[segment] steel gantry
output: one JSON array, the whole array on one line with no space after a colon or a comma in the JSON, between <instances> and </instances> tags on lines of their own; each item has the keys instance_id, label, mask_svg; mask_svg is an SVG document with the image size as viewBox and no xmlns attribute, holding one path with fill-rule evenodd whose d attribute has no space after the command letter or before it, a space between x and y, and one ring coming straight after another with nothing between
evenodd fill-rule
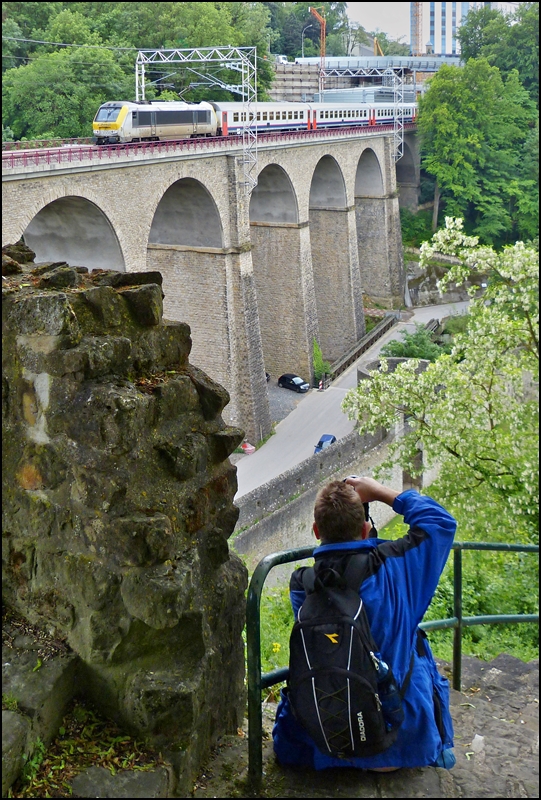
<instances>
[{"instance_id":1,"label":"steel gantry","mask_svg":"<svg viewBox=\"0 0 541 800\"><path fill-rule=\"evenodd\" d=\"M176 49L142 50L138 51L135 67L136 101L145 100L145 67L149 65L181 65L205 80L197 84L216 85L240 95L243 103L242 126L242 139L243 149L242 153L243 183L245 192L249 194L257 184L257 129L256 125L257 105L257 47L239 47L216 47ZM197 64L213 64L240 73L241 82L237 84L225 83L214 75L202 75L191 67Z\"/></svg>"},{"instance_id":2,"label":"steel gantry","mask_svg":"<svg viewBox=\"0 0 541 800\"><path fill-rule=\"evenodd\" d=\"M393 130L394 160L398 161L403 155L404 128L403 117L404 79L404 66L389 66L382 67L351 65L352 66L339 65L333 66L329 65L324 68L324 76L344 76L381 77L384 86L390 86L393 90L393 107L394 126Z\"/></svg>"}]
</instances>

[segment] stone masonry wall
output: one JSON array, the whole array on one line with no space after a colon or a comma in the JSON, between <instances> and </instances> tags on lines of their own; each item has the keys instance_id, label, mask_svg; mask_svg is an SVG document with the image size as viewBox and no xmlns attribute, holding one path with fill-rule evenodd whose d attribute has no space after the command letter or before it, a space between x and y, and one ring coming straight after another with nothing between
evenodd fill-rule
<instances>
[{"instance_id":1,"label":"stone masonry wall","mask_svg":"<svg viewBox=\"0 0 541 800\"><path fill-rule=\"evenodd\" d=\"M70 268L67 264L21 265L22 256L9 247L3 282L2 462L3 510L3 602L30 621L66 640L82 661L78 690L95 702L102 712L158 745L175 766L181 793L191 789L193 777L219 735L234 732L242 719L244 660L242 637L247 570L227 546L239 513L232 501L236 490L235 469L227 458L242 439L242 430L225 426L221 416L229 398L227 392L188 360L191 343L187 324L163 322L160 273L122 273Z\"/></svg>"},{"instance_id":2,"label":"stone masonry wall","mask_svg":"<svg viewBox=\"0 0 541 800\"><path fill-rule=\"evenodd\" d=\"M252 256L265 368L276 379L284 372L295 372L306 378L311 375L310 351L307 344L307 317L302 291L302 278L300 270L300 253L299 226L295 224L281 224L251 223Z\"/></svg>"},{"instance_id":3,"label":"stone masonry wall","mask_svg":"<svg viewBox=\"0 0 541 800\"><path fill-rule=\"evenodd\" d=\"M319 341L324 359L333 362L341 356L360 338L357 332L352 284L352 266L358 271L358 262L351 266L349 240L348 211L320 209L312 208L310 212L310 236L319 328Z\"/></svg>"},{"instance_id":4,"label":"stone masonry wall","mask_svg":"<svg viewBox=\"0 0 541 800\"><path fill-rule=\"evenodd\" d=\"M149 246L147 258L148 269L160 271L163 277L164 303L165 318L185 321L190 327L192 343L191 360L215 380L230 389L228 382L229 339L224 256L223 252L154 244ZM184 284L187 288L197 285L197 300L190 291L183 292L178 289Z\"/></svg>"}]
</instances>

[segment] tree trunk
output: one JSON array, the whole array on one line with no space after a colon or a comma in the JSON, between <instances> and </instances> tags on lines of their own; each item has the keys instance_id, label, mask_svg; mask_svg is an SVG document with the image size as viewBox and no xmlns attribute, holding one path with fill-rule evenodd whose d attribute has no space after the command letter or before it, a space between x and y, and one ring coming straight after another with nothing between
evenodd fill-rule
<instances>
[{"instance_id":1,"label":"tree trunk","mask_svg":"<svg viewBox=\"0 0 541 800\"><path fill-rule=\"evenodd\" d=\"M435 184L434 201L432 222L432 231L435 232L437 228L440 197L440 192L439 187L437 179Z\"/></svg>"}]
</instances>

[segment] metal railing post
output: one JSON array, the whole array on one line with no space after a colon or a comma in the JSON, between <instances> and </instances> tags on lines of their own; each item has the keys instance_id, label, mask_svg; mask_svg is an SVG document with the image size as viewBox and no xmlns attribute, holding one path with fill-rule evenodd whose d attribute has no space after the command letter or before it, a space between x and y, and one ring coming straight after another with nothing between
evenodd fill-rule
<instances>
[{"instance_id":1,"label":"metal railing post","mask_svg":"<svg viewBox=\"0 0 541 800\"><path fill-rule=\"evenodd\" d=\"M461 688L461 671L462 633L462 550L457 547L454 551L454 615L457 620L457 624L454 630L453 653L453 688L459 692Z\"/></svg>"},{"instance_id":2,"label":"metal railing post","mask_svg":"<svg viewBox=\"0 0 541 800\"><path fill-rule=\"evenodd\" d=\"M248 778L251 788L258 794L261 785L262 771L262 718L261 695L261 658L260 635L260 606L261 592L266 573L261 576L261 562L254 572L248 590L246 622L247 652L248 713Z\"/></svg>"}]
</instances>

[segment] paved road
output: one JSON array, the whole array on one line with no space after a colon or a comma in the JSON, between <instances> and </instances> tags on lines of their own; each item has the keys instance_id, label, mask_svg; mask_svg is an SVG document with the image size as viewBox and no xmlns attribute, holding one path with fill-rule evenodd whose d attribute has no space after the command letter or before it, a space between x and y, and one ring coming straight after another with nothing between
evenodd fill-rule
<instances>
[{"instance_id":1,"label":"paved road","mask_svg":"<svg viewBox=\"0 0 541 800\"><path fill-rule=\"evenodd\" d=\"M357 366L362 366L378 357L382 345L393 339L399 338L403 330L413 331L416 323L424 324L433 318L440 319L448 315L464 313L469 301L454 303L435 306L426 306L413 310L413 315L406 321L400 322L383 336L351 366L324 393L313 389L300 399L295 409L276 426L276 432L261 448L251 455L242 457L237 463L238 490L236 495L237 499L293 467L313 454L314 448L322 433L333 433L339 440L354 429L354 423L348 419L341 409L341 404L347 390L356 387Z\"/></svg>"}]
</instances>

